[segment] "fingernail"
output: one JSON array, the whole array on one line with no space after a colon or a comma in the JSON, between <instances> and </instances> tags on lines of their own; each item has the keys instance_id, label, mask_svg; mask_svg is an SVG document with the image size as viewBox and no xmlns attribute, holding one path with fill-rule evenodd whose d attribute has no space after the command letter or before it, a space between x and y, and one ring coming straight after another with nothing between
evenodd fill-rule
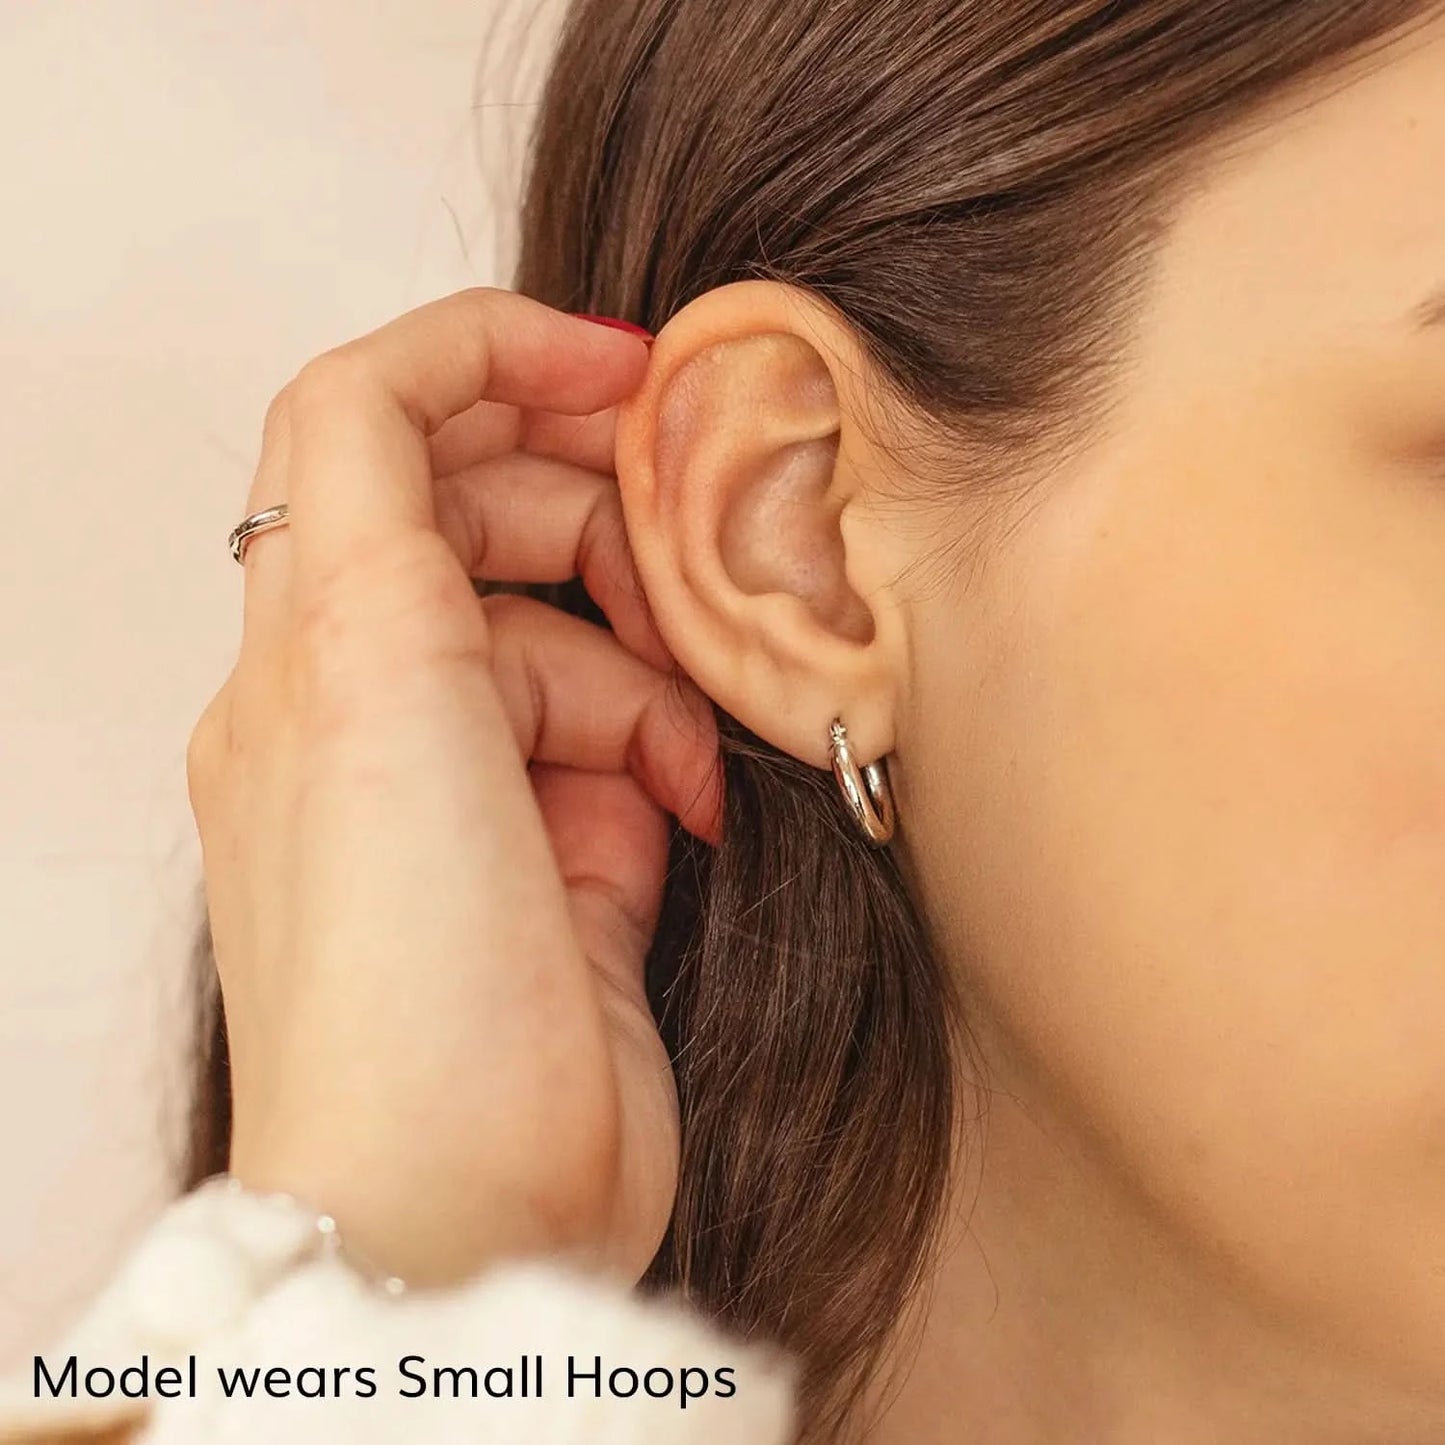
<instances>
[{"instance_id":1,"label":"fingernail","mask_svg":"<svg viewBox=\"0 0 1445 1445\"><path fill-rule=\"evenodd\" d=\"M642 339L651 346L655 339L652 333L637 325L620 319L581 313L568 313L576 317L603 326L629 333Z\"/></svg>"}]
</instances>

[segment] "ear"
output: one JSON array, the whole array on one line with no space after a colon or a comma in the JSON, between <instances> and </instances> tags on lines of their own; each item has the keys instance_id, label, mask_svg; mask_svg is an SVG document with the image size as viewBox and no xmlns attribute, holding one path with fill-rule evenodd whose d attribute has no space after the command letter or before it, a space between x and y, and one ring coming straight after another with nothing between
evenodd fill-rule
<instances>
[{"instance_id":1,"label":"ear","mask_svg":"<svg viewBox=\"0 0 1445 1445\"><path fill-rule=\"evenodd\" d=\"M860 764L893 751L897 701L906 682L907 642L902 608L891 587L903 566L899 540L886 524L876 483L888 464L858 426L872 364L835 313L807 293L774 281L745 281L718 288L692 301L658 334L644 386L618 410L616 464L626 525L640 577L661 634L682 667L701 689L766 741L822 769L830 765L829 724L841 717Z\"/></svg>"}]
</instances>

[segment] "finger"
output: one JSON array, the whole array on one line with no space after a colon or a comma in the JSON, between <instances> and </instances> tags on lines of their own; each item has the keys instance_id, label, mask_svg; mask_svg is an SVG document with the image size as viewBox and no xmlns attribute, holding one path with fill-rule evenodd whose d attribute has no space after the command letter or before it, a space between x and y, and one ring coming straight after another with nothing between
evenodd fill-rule
<instances>
[{"instance_id":1,"label":"finger","mask_svg":"<svg viewBox=\"0 0 1445 1445\"><path fill-rule=\"evenodd\" d=\"M715 844L721 835L722 785L717 728L710 702L687 677L659 671L632 654L607 630L533 598L504 594L483 599L491 633L493 675L522 755L531 760L602 772L630 772L653 800L697 836Z\"/></svg>"},{"instance_id":2,"label":"finger","mask_svg":"<svg viewBox=\"0 0 1445 1445\"><path fill-rule=\"evenodd\" d=\"M586 771L553 764L534 763L529 769L537 801L562 878L571 895L583 950L596 968L636 1006L646 1007L643 964L661 913L671 832L668 815L629 774Z\"/></svg>"},{"instance_id":3,"label":"finger","mask_svg":"<svg viewBox=\"0 0 1445 1445\"><path fill-rule=\"evenodd\" d=\"M436 488L437 525L472 576L500 582L562 582L578 575L622 642L639 657L662 670L674 660L660 634L637 572L614 479L574 466L515 452L439 481Z\"/></svg>"},{"instance_id":4,"label":"finger","mask_svg":"<svg viewBox=\"0 0 1445 1445\"><path fill-rule=\"evenodd\" d=\"M616 407L579 418L548 411L528 410L492 401L481 401L446 422L429 440L432 474L439 478L514 450L523 450L535 456L548 457L612 475L615 468Z\"/></svg>"},{"instance_id":5,"label":"finger","mask_svg":"<svg viewBox=\"0 0 1445 1445\"><path fill-rule=\"evenodd\" d=\"M523 447L529 453L568 462L583 468L615 476L615 461L617 408L613 406L602 411L579 417L548 411L530 411L524 414Z\"/></svg>"},{"instance_id":6,"label":"finger","mask_svg":"<svg viewBox=\"0 0 1445 1445\"><path fill-rule=\"evenodd\" d=\"M288 526L252 536L243 555L244 591L241 651L249 666L257 657L275 656L280 633L290 612L291 543ZM283 390L271 402L264 417L260 457L245 504L245 516L287 502L287 474L290 465L291 443L289 394Z\"/></svg>"},{"instance_id":7,"label":"finger","mask_svg":"<svg viewBox=\"0 0 1445 1445\"><path fill-rule=\"evenodd\" d=\"M501 402L481 400L445 421L428 440L430 462L433 475L439 478L518 448L521 442L524 418L519 408Z\"/></svg>"},{"instance_id":8,"label":"finger","mask_svg":"<svg viewBox=\"0 0 1445 1445\"><path fill-rule=\"evenodd\" d=\"M296 584L299 596L349 559L394 540L398 533L435 525L428 438L452 418L482 399L583 416L618 404L638 386L647 366L648 346L637 338L577 319L516 293L479 286L430 302L307 364L292 384L290 501Z\"/></svg>"}]
</instances>

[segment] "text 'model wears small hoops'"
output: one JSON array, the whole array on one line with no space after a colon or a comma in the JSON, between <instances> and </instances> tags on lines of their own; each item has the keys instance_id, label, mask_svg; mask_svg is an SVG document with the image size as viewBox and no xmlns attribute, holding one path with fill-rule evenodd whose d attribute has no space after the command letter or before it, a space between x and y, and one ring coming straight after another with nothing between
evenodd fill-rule
<instances>
[{"instance_id":1,"label":"text 'model wears small hoops'","mask_svg":"<svg viewBox=\"0 0 1445 1445\"><path fill-rule=\"evenodd\" d=\"M895 836L896 812L885 758L860 768L852 756L845 726L840 718L835 718L830 727L832 770L849 811L867 842L876 847L884 846ZM248 515L229 535L228 544L235 562L243 564L248 543L257 535L289 524L289 506L283 503Z\"/></svg>"}]
</instances>

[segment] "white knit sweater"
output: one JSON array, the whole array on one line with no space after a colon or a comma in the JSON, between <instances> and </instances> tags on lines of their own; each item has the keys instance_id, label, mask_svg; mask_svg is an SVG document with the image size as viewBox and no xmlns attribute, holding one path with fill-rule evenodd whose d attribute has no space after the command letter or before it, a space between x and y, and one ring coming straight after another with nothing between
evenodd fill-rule
<instances>
[{"instance_id":1,"label":"white knit sweater","mask_svg":"<svg viewBox=\"0 0 1445 1445\"><path fill-rule=\"evenodd\" d=\"M675 1301L642 1299L624 1286L542 1262L499 1266L456 1289L388 1295L329 1252L305 1212L211 1183L178 1201L151 1227L70 1335L0 1385L0 1442L114 1437L154 1445L414 1442L418 1445L571 1445L786 1445L792 1434L793 1367L779 1352L733 1340Z\"/></svg>"}]
</instances>

